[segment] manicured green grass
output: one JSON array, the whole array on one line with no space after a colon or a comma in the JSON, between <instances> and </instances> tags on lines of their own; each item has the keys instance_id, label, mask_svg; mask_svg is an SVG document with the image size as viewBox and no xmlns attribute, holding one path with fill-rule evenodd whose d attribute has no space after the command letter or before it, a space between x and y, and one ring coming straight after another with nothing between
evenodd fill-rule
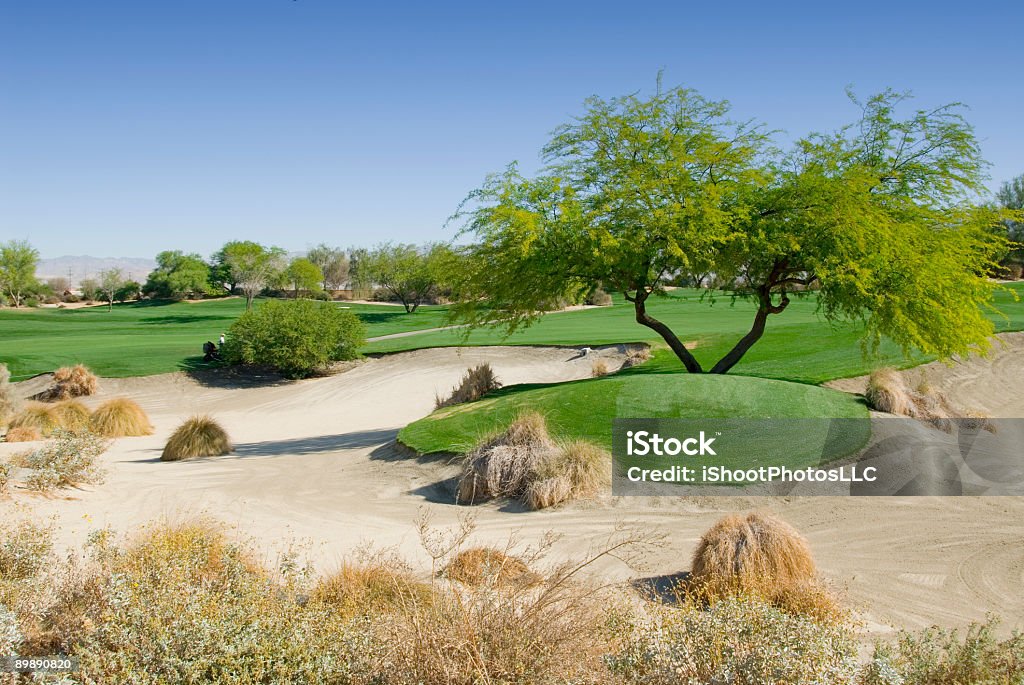
<instances>
[{"instance_id":1,"label":"manicured green grass","mask_svg":"<svg viewBox=\"0 0 1024 685\"><path fill-rule=\"evenodd\" d=\"M84 363L101 376L118 377L156 374L191 368L201 363L201 350L203 342L216 340L244 310L244 302L239 297L193 303L145 302L115 305L108 313L106 306L80 309L46 309L0 310L0 362L7 363L16 381L69 364ZM446 307L426 307L408 316L401 307L340 303L356 312L366 323L369 337L444 325Z\"/></svg>"},{"instance_id":2,"label":"manicured green grass","mask_svg":"<svg viewBox=\"0 0 1024 685\"><path fill-rule=\"evenodd\" d=\"M819 315L815 297L793 300L786 312L770 318L766 333L733 370L733 374L814 383L863 374L883 365L912 366L933 359L919 354L905 356L900 348L890 341L884 341L876 357L865 358L860 345L862 328L855 324L830 324ZM661 339L652 331L635 323L632 306L617 296L615 306L547 315L533 326L506 338L502 331L494 329L477 330L466 336L464 330L442 331L371 343L366 352L389 352L420 348L456 345L595 345L630 341L660 343ZM723 355L750 328L755 306L720 295L712 305L696 290L675 290L668 297L653 299L648 308L651 314L671 327L682 340L696 342L695 356L706 368ZM1024 284L1017 283L996 294L995 305L1002 314L991 314L997 331L1024 330L1024 298L1015 300L1013 294L1024 295ZM657 370L682 369L674 358L664 357Z\"/></svg>"},{"instance_id":3,"label":"manicured green grass","mask_svg":"<svg viewBox=\"0 0 1024 685\"><path fill-rule=\"evenodd\" d=\"M851 395L825 388L781 381L734 376L717 376L651 372L639 367L617 375L560 384L509 387L476 402L444 408L404 428L399 435L400 441L421 453L449 452L466 453L484 439L502 430L523 410L536 410L545 415L552 433L562 438L585 439L610 449L612 420L618 418L821 418L867 418L867 410L863 403Z\"/></svg>"}]
</instances>

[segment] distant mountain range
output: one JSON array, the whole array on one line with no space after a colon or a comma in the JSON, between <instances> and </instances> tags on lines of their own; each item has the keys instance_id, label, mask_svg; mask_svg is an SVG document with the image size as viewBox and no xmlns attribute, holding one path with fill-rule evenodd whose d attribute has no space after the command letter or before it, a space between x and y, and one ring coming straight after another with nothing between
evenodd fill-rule
<instances>
[{"instance_id":1,"label":"distant mountain range","mask_svg":"<svg viewBox=\"0 0 1024 685\"><path fill-rule=\"evenodd\" d=\"M125 276L140 282L144 281L146 277L155 267L156 263L153 259L143 258L124 258L81 256L63 256L55 258L39 260L36 271L37 278L43 280L54 277L68 277L75 286L84 278L96 276L102 271L114 268L120 269Z\"/></svg>"}]
</instances>

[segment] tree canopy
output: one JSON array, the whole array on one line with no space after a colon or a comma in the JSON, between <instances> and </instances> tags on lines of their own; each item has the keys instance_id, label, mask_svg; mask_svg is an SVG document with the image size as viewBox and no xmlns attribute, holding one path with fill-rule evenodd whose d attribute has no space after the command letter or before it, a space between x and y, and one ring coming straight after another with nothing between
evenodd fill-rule
<instances>
[{"instance_id":1,"label":"tree canopy","mask_svg":"<svg viewBox=\"0 0 1024 685\"><path fill-rule=\"evenodd\" d=\"M364 287L382 287L403 305L407 313L413 313L424 302L437 295L449 279L454 254L448 246L440 244L422 246L386 243L369 250L353 251L353 276L357 283Z\"/></svg>"},{"instance_id":2,"label":"tree canopy","mask_svg":"<svg viewBox=\"0 0 1024 685\"><path fill-rule=\"evenodd\" d=\"M325 291L340 288L349 280L349 271L350 267L349 260L344 250L321 243L310 250L307 255L307 259L318 267L322 273L322 287Z\"/></svg>"},{"instance_id":3,"label":"tree canopy","mask_svg":"<svg viewBox=\"0 0 1024 685\"><path fill-rule=\"evenodd\" d=\"M533 322L554 295L574 299L597 283L622 292L634 308L637 322L658 332L691 373L705 370L674 331L647 313L645 302L671 277L712 273L737 297L750 298L757 306L751 328L709 371L726 373L764 333L768 319L783 312L793 297L814 290L826 320L863 320L867 351L887 336L903 346L946 357L985 343L993 325L983 314L994 288L986 276L1006 242L995 229L1003 216L998 209L970 202L981 192L985 166L972 130L955 104L898 116L908 96L888 90L856 104L861 117L837 132L809 135L784 152L761 124L731 121L727 102L709 101L690 89L659 90L651 97L590 98L582 115L557 129L543 152L547 166L537 177L523 177L514 164L469 195L455 216L476 240L453 315L473 325L502 325L510 331Z\"/></svg>"},{"instance_id":4,"label":"tree canopy","mask_svg":"<svg viewBox=\"0 0 1024 685\"><path fill-rule=\"evenodd\" d=\"M1004 224L1007 230L1007 236L1013 243L1010 247L1005 260L1008 263L1024 264L1024 174L1003 183L997 194L997 200L1002 208L1015 212L1014 216L1005 220Z\"/></svg>"},{"instance_id":5,"label":"tree canopy","mask_svg":"<svg viewBox=\"0 0 1024 685\"><path fill-rule=\"evenodd\" d=\"M280 280L281 275L286 267L284 250L278 247L267 247L252 241L233 241L228 243L215 255L215 259L226 266L231 285L241 290L246 300L246 309L251 309L254 298L273 282Z\"/></svg>"},{"instance_id":6,"label":"tree canopy","mask_svg":"<svg viewBox=\"0 0 1024 685\"><path fill-rule=\"evenodd\" d=\"M150 273L143 287L143 292L152 297L180 299L207 293L209 289L210 266L197 254L188 254L176 250L160 252L156 257L157 268Z\"/></svg>"},{"instance_id":7,"label":"tree canopy","mask_svg":"<svg viewBox=\"0 0 1024 685\"><path fill-rule=\"evenodd\" d=\"M31 290L36 284L35 272L39 257L39 253L27 241L11 240L0 245L0 289L8 295L13 306L17 307L21 305L27 291Z\"/></svg>"},{"instance_id":8,"label":"tree canopy","mask_svg":"<svg viewBox=\"0 0 1024 685\"><path fill-rule=\"evenodd\" d=\"M297 300L301 290L309 291L316 290L324 277L323 273L319 267L307 258L295 258L289 263L284 275L288 283L293 289L294 296Z\"/></svg>"}]
</instances>

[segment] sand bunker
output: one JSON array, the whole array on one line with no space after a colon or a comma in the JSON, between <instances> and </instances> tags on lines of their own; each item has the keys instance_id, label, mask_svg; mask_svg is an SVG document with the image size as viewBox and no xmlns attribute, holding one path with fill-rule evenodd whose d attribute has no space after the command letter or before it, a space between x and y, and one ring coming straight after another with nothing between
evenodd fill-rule
<instances>
[{"instance_id":1,"label":"sand bunker","mask_svg":"<svg viewBox=\"0 0 1024 685\"><path fill-rule=\"evenodd\" d=\"M104 458L109 478L100 486L64 491L54 500L22 493L0 500L0 516L31 512L36 518L56 517L61 545L81 545L88 532L108 525L122 532L159 517L178 519L201 511L210 514L274 549L288 540L310 540L312 560L322 568L334 568L362 542L369 540L425 562L412 522L425 507L438 525L454 524L466 508L453 505L449 485L460 469L444 461L411 458L393 445L398 429L432 411L436 394L447 392L470 366L488 361L504 384L563 381L589 377L595 356L617 369L627 351L623 346L598 348L585 357L577 349L505 347L420 350L366 361L338 376L236 389L198 382L184 374L125 379L103 379L100 395L84 399L92 407L113 396L128 396L142 405L156 429L152 436L118 439ZM598 503L580 503L541 512L525 512L501 500L473 508L478 522L473 544L503 547L511 532L528 544L552 530L566 535L554 548L557 555L580 556L622 522L667 535L667 546L651 555L644 571L653 576L683 572L700 536L722 513L764 508L775 511L808 538L823 576L848 589L849 598L863 609L870 625L916 627L932 624L959 625L994 611L1006 618L1007 628L1024 626L1024 523L1024 498L845 498L701 499L629 497ZM935 368L936 382L953 398L963 397L954 387L967 386L971 402L997 416L1020 411L1020 394L997 399L998 388L1020 387L1022 337L1006 336L1017 343L1016 353L994 357L992 371L973 361L958 372ZM164 464L158 457L169 435L185 418L198 412L213 415L236 443L232 455ZM610 578L626 580L635 572L611 557L596 569ZM0 457L25 448L23 444L0 444ZM1003 374L1015 375L1017 383L993 384ZM22 391L30 392L43 381L28 381Z\"/></svg>"}]
</instances>

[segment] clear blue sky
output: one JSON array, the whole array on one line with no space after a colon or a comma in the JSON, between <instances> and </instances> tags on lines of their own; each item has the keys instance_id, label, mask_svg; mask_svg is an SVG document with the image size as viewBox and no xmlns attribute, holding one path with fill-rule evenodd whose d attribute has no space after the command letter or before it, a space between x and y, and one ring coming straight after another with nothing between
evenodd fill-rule
<instances>
[{"instance_id":1,"label":"clear blue sky","mask_svg":"<svg viewBox=\"0 0 1024 685\"><path fill-rule=\"evenodd\" d=\"M913 90L921 107L963 100L992 167L992 186L1024 171L1024 90L1020 82L1024 3L1007 1L806 3L673 2L353 3L336 0L0 0L0 239L27 238L48 258L68 254L150 257L163 248L209 253L228 239L248 238L299 251L321 241L342 246L392 240L421 242L451 237L443 222L470 189L514 159L531 171L550 130L574 114L588 95L612 96L652 87L658 70L664 68L666 84L692 86L709 97L731 99L737 117L754 117L794 135L837 127L857 115L842 92L848 83L864 94L889 86Z\"/></svg>"}]
</instances>

